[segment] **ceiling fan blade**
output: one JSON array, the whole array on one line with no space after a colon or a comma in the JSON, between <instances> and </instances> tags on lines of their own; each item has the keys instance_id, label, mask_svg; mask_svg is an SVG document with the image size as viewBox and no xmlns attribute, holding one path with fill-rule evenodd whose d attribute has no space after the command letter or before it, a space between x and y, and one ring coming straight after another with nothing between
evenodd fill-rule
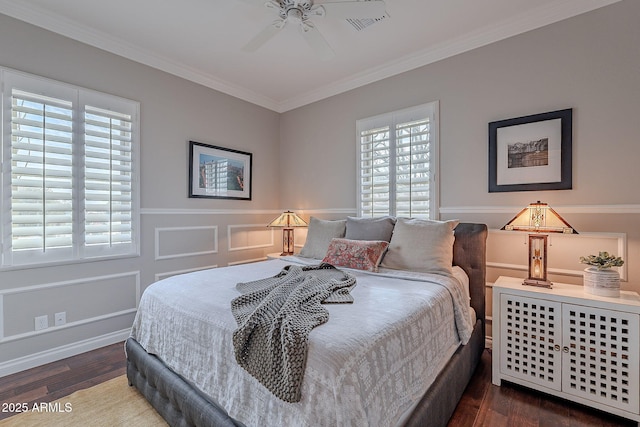
<instances>
[{"instance_id":1,"label":"ceiling fan blade","mask_svg":"<svg viewBox=\"0 0 640 427\"><path fill-rule=\"evenodd\" d=\"M384 0L367 0L345 1L341 2L316 0L313 4L316 6L321 6L325 8L327 15L333 18L340 18L344 19L353 18L381 18L386 12L386 6Z\"/></svg>"},{"instance_id":2,"label":"ceiling fan blade","mask_svg":"<svg viewBox=\"0 0 640 427\"><path fill-rule=\"evenodd\" d=\"M311 48L321 59L326 60L333 58L335 54L326 40L313 24L309 21L301 22L300 30L305 40Z\"/></svg>"},{"instance_id":3,"label":"ceiling fan blade","mask_svg":"<svg viewBox=\"0 0 640 427\"><path fill-rule=\"evenodd\" d=\"M271 24L266 27L249 41L247 44L242 47L242 50L246 52L253 52L257 50L269 40L273 37L285 26L286 22L285 20L277 20Z\"/></svg>"}]
</instances>

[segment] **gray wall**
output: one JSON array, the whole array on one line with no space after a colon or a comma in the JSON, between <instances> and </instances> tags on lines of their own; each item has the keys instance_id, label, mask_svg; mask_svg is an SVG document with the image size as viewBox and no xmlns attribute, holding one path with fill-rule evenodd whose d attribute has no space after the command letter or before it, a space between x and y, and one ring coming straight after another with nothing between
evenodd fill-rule
<instances>
[{"instance_id":1,"label":"gray wall","mask_svg":"<svg viewBox=\"0 0 640 427\"><path fill-rule=\"evenodd\" d=\"M502 226L522 207L536 199L550 203L581 233L579 237L554 237L549 258L554 280L581 283L577 256L584 251L604 247L625 250L627 264L625 288L640 291L640 194L638 190L640 149L640 27L640 2L628 0L472 51L282 114L278 114L167 74L0 15L0 65L141 101L141 158L142 252L140 258L1 272L0 281L2 338L0 342L0 375L124 338L130 325L139 295L154 280L183 271L261 259L280 246L280 235L262 227L284 207L329 218L355 214L355 120L435 100L440 100L441 217L484 222L494 229ZM570 107L574 109L573 146L574 186L570 191L487 193L487 122ZM254 153L254 198L251 202L187 199L187 141L191 139ZM526 253L520 237L492 231L489 240L490 283L500 274L526 276ZM52 325L54 312L67 310L68 327L33 333L33 316L48 313ZM303 229L295 240L302 244Z\"/></svg>"},{"instance_id":2,"label":"gray wall","mask_svg":"<svg viewBox=\"0 0 640 427\"><path fill-rule=\"evenodd\" d=\"M281 152L295 181L280 176L281 203L299 209L331 208L334 212L355 213L356 207L356 120L386 112L436 100L440 100L440 218L487 223L491 230L488 240L487 303L491 314L491 283L500 275L527 277L527 257L526 234L497 231L528 203L540 200L548 203L581 233L577 236L551 236L548 255L550 280L581 285L583 265L578 262L579 256L606 250L625 257L626 265L621 271L622 289L640 292L640 181L640 119L640 30L640 2L628 0L434 63L283 114L281 120ZM559 191L488 193L488 122L573 107L573 189Z\"/></svg>"},{"instance_id":3,"label":"gray wall","mask_svg":"<svg viewBox=\"0 0 640 427\"><path fill-rule=\"evenodd\" d=\"M495 229L500 228L528 203L542 200L557 209L581 234L569 240L553 236L548 258L553 280L581 284L581 268L577 257L602 248L622 249L627 263L625 289L640 291L640 166L640 119L640 9L640 1L625 1L443 60L283 114L281 120L281 154L291 166L290 174L295 180L280 177L281 201L284 205L304 209L324 207L355 213L356 191L356 119L436 100L440 100L440 179L441 217L483 222ZM573 107L573 189L559 191L488 193L488 122ZM490 283L501 273L525 278L527 257L522 235L510 239L492 231L489 241ZM605 235L600 242L592 241L594 233L624 233L620 235Z\"/></svg>"},{"instance_id":4,"label":"gray wall","mask_svg":"<svg viewBox=\"0 0 640 427\"><path fill-rule=\"evenodd\" d=\"M291 173L297 180L281 179L283 203L310 206L355 207L355 123L356 119L440 99L441 187L441 205L445 208L464 206L524 205L536 197L555 205L596 204L600 205L638 203L640 195L634 188L640 180L640 168L636 167L640 148L638 143L640 123L637 119L640 103L640 30L636 24L640 14L640 2L624 1L608 7L502 41L284 113L281 120L281 153L293 166ZM573 107L574 186L572 190L543 192L487 193L487 124L492 121L548 111ZM316 183L323 171L312 174L302 173L319 158L325 161L326 168L340 172L334 175L323 174L322 178L328 185L311 200L302 193Z\"/></svg>"},{"instance_id":5,"label":"gray wall","mask_svg":"<svg viewBox=\"0 0 640 427\"><path fill-rule=\"evenodd\" d=\"M279 114L229 96L4 16L0 14L0 65L92 89L132 99L141 102L141 256L127 259L0 272L0 375L122 339L128 334L140 293L155 280L178 272L265 258L265 253L274 252L280 247L279 234L266 229L265 224L279 213L278 170ZM223 146L253 153L253 201L188 199L188 140ZM54 324L53 314L61 311L67 312L67 326L60 328L51 327L41 332L34 332L34 316L49 315L49 326Z\"/></svg>"}]
</instances>

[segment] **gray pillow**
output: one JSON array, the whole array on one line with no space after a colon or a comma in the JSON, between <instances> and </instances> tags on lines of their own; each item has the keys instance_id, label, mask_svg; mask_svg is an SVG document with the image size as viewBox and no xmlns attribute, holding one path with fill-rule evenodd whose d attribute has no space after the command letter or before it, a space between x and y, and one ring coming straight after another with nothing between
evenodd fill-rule
<instances>
[{"instance_id":1,"label":"gray pillow","mask_svg":"<svg viewBox=\"0 0 640 427\"><path fill-rule=\"evenodd\" d=\"M380 266L393 269L451 275L452 271L454 236L453 230L458 224L458 220L448 221L436 221L416 219L397 218L394 230L388 250Z\"/></svg>"},{"instance_id":2,"label":"gray pillow","mask_svg":"<svg viewBox=\"0 0 640 427\"><path fill-rule=\"evenodd\" d=\"M387 217L365 218L347 217L345 238L351 240L384 241L390 242L395 223L395 219L388 216Z\"/></svg>"},{"instance_id":3,"label":"gray pillow","mask_svg":"<svg viewBox=\"0 0 640 427\"><path fill-rule=\"evenodd\" d=\"M298 256L310 258L323 259L326 254L332 239L335 238L341 238L345 237L346 220L323 220L313 217L310 218L306 241Z\"/></svg>"}]
</instances>

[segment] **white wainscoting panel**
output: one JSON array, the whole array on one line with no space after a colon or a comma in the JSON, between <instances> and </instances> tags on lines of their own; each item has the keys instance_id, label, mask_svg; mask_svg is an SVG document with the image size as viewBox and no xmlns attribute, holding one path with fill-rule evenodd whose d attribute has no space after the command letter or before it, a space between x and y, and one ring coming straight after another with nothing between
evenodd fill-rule
<instances>
[{"instance_id":1,"label":"white wainscoting panel","mask_svg":"<svg viewBox=\"0 0 640 427\"><path fill-rule=\"evenodd\" d=\"M2 326L0 340L0 344L32 337L116 317L135 312L140 299L140 271L131 271L117 274L83 278L79 279L17 288L0 291L0 322ZM38 331L34 330L34 316L47 315L49 319L49 327ZM67 322L60 326L54 326L54 313L66 311ZM67 302L72 300L71 295L76 300L72 305ZM82 301L81 305L77 301Z\"/></svg>"},{"instance_id":2,"label":"white wainscoting panel","mask_svg":"<svg viewBox=\"0 0 640 427\"><path fill-rule=\"evenodd\" d=\"M228 226L228 251L230 252L271 247L274 245L274 234L275 232L273 228L267 228L265 224L237 224Z\"/></svg>"},{"instance_id":3,"label":"white wainscoting panel","mask_svg":"<svg viewBox=\"0 0 640 427\"><path fill-rule=\"evenodd\" d=\"M600 251L607 251L627 260L627 233L591 233L569 234L549 233L547 255L548 273L576 277L582 276L585 265L579 263L580 256L586 256L592 254L596 254ZM487 266L502 269L510 269L516 271L528 271L528 233L490 229L487 241ZM627 281L627 262L622 267L618 268L622 281Z\"/></svg>"},{"instance_id":4,"label":"white wainscoting panel","mask_svg":"<svg viewBox=\"0 0 640 427\"><path fill-rule=\"evenodd\" d=\"M155 229L155 260L161 260L201 255L214 254L218 252L218 226L182 226L180 227L164 227Z\"/></svg>"}]
</instances>

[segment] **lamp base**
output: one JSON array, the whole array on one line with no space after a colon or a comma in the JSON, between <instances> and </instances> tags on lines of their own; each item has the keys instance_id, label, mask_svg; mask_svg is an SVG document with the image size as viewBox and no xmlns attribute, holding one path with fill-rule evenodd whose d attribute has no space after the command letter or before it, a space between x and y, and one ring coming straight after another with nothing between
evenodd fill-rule
<instances>
[{"instance_id":1,"label":"lamp base","mask_svg":"<svg viewBox=\"0 0 640 427\"><path fill-rule=\"evenodd\" d=\"M523 281L522 285L541 287L547 288L551 289L552 287L552 282L551 282L547 280L534 279L528 278Z\"/></svg>"},{"instance_id":2,"label":"lamp base","mask_svg":"<svg viewBox=\"0 0 640 427\"><path fill-rule=\"evenodd\" d=\"M293 228L283 228L283 250L280 256L286 256L294 254L294 232Z\"/></svg>"}]
</instances>

